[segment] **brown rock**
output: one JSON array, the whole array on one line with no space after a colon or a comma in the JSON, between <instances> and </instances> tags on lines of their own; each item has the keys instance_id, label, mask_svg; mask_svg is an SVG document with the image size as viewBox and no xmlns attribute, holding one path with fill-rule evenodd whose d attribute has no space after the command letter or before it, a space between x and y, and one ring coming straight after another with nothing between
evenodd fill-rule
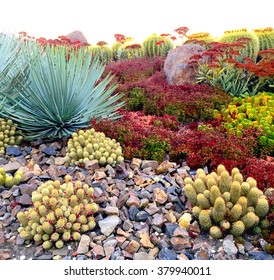
<instances>
[{"instance_id":1,"label":"brown rock","mask_svg":"<svg viewBox=\"0 0 274 280\"><path fill-rule=\"evenodd\" d=\"M170 51L165 61L164 67L164 71L166 76L167 83L175 85L190 84L196 84L195 71L197 67L197 64L189 64L191 57L196 54L201 54L206 49L200 45L194 44L185 44L181 46ZM205 57L199 60L200 63L204 62L206 58Z\"/></svg>"},{"instance_id":2,"label":"brown rock","mask_svg":"<svg viewBox=\"0 0 274 280\"><path fill-rule=\"evenodd\" d=\"M128 253L132 255L138 251L140 247L140 245L137 241L133 240L127 245L127 246L125 250Z\"/></svg>"},{"instance_id":3,"label":"brown rock","mask_svg":"<svg viewBox=\"0 0 274 280\"><path fill-rule=\"evenodd\" d=\"M163 161L156 169L155 173L157 174L161 174L167 172L169 169L174 167L174 163L172 163L168 161Z\"/></svg>"},{"instance_id":4,"label":"brown rock","mask_svg":"<svg viewBox=\"0 0 274 280\"><path fill-rule=\"evenodd\" d=\"M0 260L4 260L11 259L13 254L12 255L12 251L8 249L0 249Z\"/></svg>"},{"instance_id":5,"label":"brown rock","mask_svg":"<svg viewBox=\"0 0 274 280\"><path fill-rule=\"evenodd\" d=\"M61 166L65 164L65 158L63 157L56 157L54 160L54 164L58 166Z\"/></svg>"},{"instance_id":6,"label":"brown rock","mask_svg":"<svg viewBox=\"0 0 274 280\"><path fill-rule=\"evenodd\" d=\"M156 202L160 204L164 204L167 200L168 197L164 190L157 188L155 188L153 194L153 200Z\"/></svg>"},{"instance_id":7,"label":"brown rock","mask_svg":"<svg viewBox=\"0 0 274 280\"><path fill-rule=\"evenodd\" d=\"M103 247L100 245L96 245L92 248L91 252L94 258L98 259L98 260L103 258L105 256L105 252Z\"/></svg>"},{"instance_id":8,"label":"brown rock","mask_svg":"<svg viewBox=\"0 0 274 280\"><path fill-rule=\"evenodd\" d=\"M119 211L118 207L108 206L104 208L105 213L108 215L119 215Z\"/></svg>"},{"instance_id":9,"label":"brown rock","mask_svg":"<svg viewBox=\"0 0 274 280\"><path fill-rule=\"evenodd\" d=\"M175 251L180 251L184 249L188 249L192 247L192 245L189 239L190 238L176 237L172 237L170 240L171 243Z\"/></svg>"},{"instance_id":10,"label":"brown rock","mask_svg":"<svg viewBox=\"0 0 274 280\"><path fill-rule=\"evenodd\" d=\"M85 163L85 169L94 171L95 170L100 168L99 163L98 165L98 160L90 160L86 162Z\"/></svg>"},{"instance_id":11,"label":"brown rock","mask_svg":"<svg viewBox=\"0 0 274 280\"><path fill-rule=\"evenodd\" d=\"M117 234L120 235L125 236L123 237L129 238L131 236L129 232L126 232L120 228L117 229Z\"/></svg>"},{"instance_id":12,"label":"brown rock","mask_svg":"<svg viewBox=\"0 0 274 280\"><path fill-rule=\"evenodd\" d=\"M140 204L140 199L134 195L130 195L126 202L126 204L128 207L133 206L134 206L138 207Z\"/></svg>"},{"instance_id":13,"label":"brown rock","mask_svg":"<svg viewBox=\"0 0 274 280\"><path fill-rule=\"evenodd\" d=\"M19 162L15 161L11 162L10 162L4 165L3 167L6 173L12 173L16 171L22 166Z\"/></svg>"},{"instance_id":14,"label":"brown rock","mask_svg":"<svg viewBox=\"0 0 274 280\"><path fill-rule=\"evenodd\" d=\"M104 171L96 170L94 175L94 179L98 181L99 180L101 180L107 177Z\"/></svg>"},{"instance_id":15,"label":"brown rock","mask_svg":"<svg viewBox=\"0 0 274 280\"><path fill-rule=\"evenodd\" d=\"M28 206L32 204L32 200L30 196L29 195L25 193L26 194L24 194L20 197L18 202L22 205Z\"/></svg>"},{"instance_id":16,"label":"brown rock","mask_svg":"<svg viewBox=\"0 0 274 280\"><path fill-rule=\"evenodd\" d=\"M88 252L89 250L89 245L91 240L89 236L84 234L81 237L81 239L78 246L77 251L78 254L84 254Z\"/></svg>"},{"instance_id":17,"label":"brown rock","mask_svg":"<svg viewBox=\"0 0 274 280\"><path fill-rule=\"evenodd\" d=\"M142 160L138 158L133 158L130 166L132 169L137 169L135 168L139 169L142 163Z\"/></svg>"},{"instance_id":18,"label":"brown rock","mask_svg":"<svg viewBox=\"0 0 274 280\"><path fill-rule=\"evenodd\" d=\"M144 252L137 252L139 253L135 253L133 256L133 260L153 260L155 259L153 255L148 254Z\"/></svg>"},{"instance_id":19,"label":"brown rock","mask_svg":"<svg viewBox=\"0 0 274 280\"><path fill-rule=\"evenodd\" d=\"M126 238L127 237L121 236L116 236L117 244L120 248L124 242L125 242Z\"/></svg>"},{"instance_id":20,"label":"brown rock","mask_svg":"<svg viewBox=\"0 0 274 280\"><path fill-rule=\"evenodd\" d=\"M155 170L158 166L159 165L157 161L153 160L143 160L141 166L142 169L149 168L149 167L153 170Z\"/></svg>"},{"instance_id":21,"label":"brown rock","mask_svg":"<svg viewBox=\"0 0 274 280\"><path fill-rule=\"evenodd\" d=\"M155 246L151 243L148 233L144 231L144 233L143 231L140 235L141 238L140 243L143 247L148 248L154 248Z\"/></svg>"}]
</instances>

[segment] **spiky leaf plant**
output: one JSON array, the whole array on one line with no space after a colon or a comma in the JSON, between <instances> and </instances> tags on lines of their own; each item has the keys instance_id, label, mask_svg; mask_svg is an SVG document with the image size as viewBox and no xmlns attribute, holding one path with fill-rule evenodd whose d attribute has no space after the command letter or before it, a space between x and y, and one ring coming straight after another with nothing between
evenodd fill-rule
<instances>
[{"instance_id":1,"label":"spiky leaf plant","mask_svg":"<svg viewBox=\"0 0 274 280\"><path fill-rule=\"evenodd\" d=\"M22 78L17 66L21 66L21 68L24 69L22 66L25 65L21 53L22 47L21 49L22 42L20 42L16 36L11 34L0 33L0 93L2 92L9 91L10 95L14 93L14 88L20 85L20 82L15 83L15 80L20 81ZM0 100L4 97L0 94ZM11 86L12 83L12 88Z\"/></svg>"},{"instance_id":2,"label":"spiky leaf plant","mask_svg":"<svg viewBox=\"0 0 274 280\"><path fill-rule=\"evenodd\" d=\"M7 91L5 95L6 98L1 107L3 115L12 119L18 123L18 128L22 130L24 134L24 139L31 140L42 138L54 139L69 135L78 129L87 127L91 119L99 117L104 118L114 119L118 117L117 111L123 104L120 100L121 94L114 94L117 84L110 84L112 77L109 73L105 78L100 79L105 67L98 60L94 60L83 48L76 50L68 50L66 47L60 46L51 47L47 46L42 50L38 45L30 44L25 47L24 53L29 71L28 77L24 84L24 90L20 91L17 98L10 97Z\"/></svg>"}]
</instances>

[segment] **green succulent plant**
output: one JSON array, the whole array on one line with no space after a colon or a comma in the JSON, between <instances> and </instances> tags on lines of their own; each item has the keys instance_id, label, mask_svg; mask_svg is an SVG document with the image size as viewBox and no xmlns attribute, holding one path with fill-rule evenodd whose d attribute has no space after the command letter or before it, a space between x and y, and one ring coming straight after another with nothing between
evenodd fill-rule
<instances>
[{"instance_id":1,"label":"green succulent plant","mask_svg":"<svg viewBox=\"0 0 274 280\"><path fill-rule=\"evenodd\" d=\"M18 213L17 217L21 225L18 229L21 238L28 240L33 240L37 242L42 242L43 249L47 250L55 246L58 250L63 247L65 242L72 240L79 241L82 234L93 229L96 225L93 214L97 212L99 208L97 204L93 202L93 188L79 181L72 182L72 179L70 175L65 175L65 181L61 184L60 180L52 181L48 181L39 186L37 190L32 193L32 198L33 206L27 210Z\"/></svg>"},{"instance_id":2,"label":"green succulent plant","mask_svg":"<svg viewBox=\"0 0 274 280\"><path fill-rule=\"evenodd\" d=\"M230 175L222 164L217 167L217 173L213 172L207 175L202 169L198 169L195 178L186 177L184 180L185 185L184 189L187 197L193 206L192 209L193 215L199 222L202 229L209 232L212 237L216 239L220 238L225 234L230 233L237 237L242 235L248 229L256 227L267 215L269 211L269 205L267 200L262 191L257 188L255 180L250 177L244 182L241 174L238 168L233 168ZM217 185L211 185L214 179ZM205 178L204 182L199 178ZM264 222L263 226L268 226ZM249 188L245 188L248 184ZM244 192L241 191L244 187Z\"/></svg>"},{"instance_id":3,"label":"green succulent plant","mask_svg":"<svg viewBox=\"0 0 274 280\"><path fill-rule=\"evenodd\" d=\"M262 28L254 29L253 31L257 36L259 40L259 50L266 50L274 47L274 30L272 27L268 27L266 28Z\"/></svg>"},{"instance_id":4,"label":"green succulent plant","mask_svg":"<svg viewBox=\"0 0 274 280\"><path fill-rule=\"evenodd\" d=\"M22 170L17 170L13 176L10 174L5 172L4 168L0 167L0 186L5 186L6 188L10 188L14 185L18 185L21 181L22 180L23 172Z\"/></svg>"},{"instance_id":5,"label":"green succulent plant","mask_svg":"<svg viewBox=\"0 0 274 280\"><path fill-rule=\"evenodd\" d=\"M227 43L236 42L238 39L243 38L247 38L251 41L246 44L245 48L240 51L242 57L249 57L253 59L255 61L257 58L258 53L259 49L259 41L258 37L254 31L248 30L245 28L242 29L226 31L224 33L220 38L219 41L222 42L229 42Z\"/></svg>"},{"instance_id":6,"label":"green succulent plant","mask_svg":"<svg viewBox=\"0 0 274 280\"><path fill-rule=\"evenodd\" d=\"M234 98L232 102L225 108L220 111L214 111L215 118L222 118L224 126L231 132L238 135L242 135L244 130L250 128L254 128L261 132L261 134L257 140L261 150L267 153L273 153L274 149L274 97L273 93L264 92L260 92L257 96L247 96L244 98Z\"/></svg>"},{"instance_id":7,"label":"green succulent plant","mask_svg":"<svg viewBox=\"0 0 274 280\"><path fill-rule=\"evenodd\" d=\"M172 41L168 38L167 37L154 34L146 38L142 43L143 50L144 52L144 56L149 57L162 56L166 56L168 53L173 47Z\"/></svg>"},{"instance_id":8,"label":"green succulent plant","mask_svg":"<svg viewBox=\"0 0 274 280\"><path fill-rule=\"evenodd\" d=\"M20 144L23 139L22 135L18 135L22 132L17 130L17 124L14 124L12 120L10 119L6 120L2 118L0 118L0 154L4 154L5 152L6 147L9 146L20 145Z\"/></svg>"},{"instance_id":9,"label":"green succulent plant","mask_svg":"<svg viewBox=\"0 0 274 280\"><path fill-rule=\"evenodd\" d=\"M100 166L104 166L108 164L113 166L117 163L121 163L124 159L122 155L122 149L119 142L115 142L117 140L106 137L104 133L100 132L97 132L92 128L85 131L81 130L72 134L72 138L69 139L66 150L66 155L65 160L70 164L81 165L90 160L97 160Z\"/></svg>"},{"instance_id":10,"label":"green succulent plant","mask_svg":"<svg viewBox=\"0 0 274 280\"><path fill-rule=\"evenodd\" d=\"M47 138L52 139L70 135L78 129L88 127L91 118L104 118L115 119L120 116L117 111L123 104L120 100L121 94L114 94L117 84L110 84L112 78L109 73L105 78L101 79L101 76L104 70L104 65L97 60L92 58L84 48L76 50L68 50L65 46L52 47L48 45L43 49L38 45L33 42L25 45L24 53L28 70L23 90L17 92L18 97L10 96L9 91L1 92L0 104L2 105L0 110L2 115L15 121L23 132L25 140L31 140L41 138Z\"/></svg>"}]
</instances>

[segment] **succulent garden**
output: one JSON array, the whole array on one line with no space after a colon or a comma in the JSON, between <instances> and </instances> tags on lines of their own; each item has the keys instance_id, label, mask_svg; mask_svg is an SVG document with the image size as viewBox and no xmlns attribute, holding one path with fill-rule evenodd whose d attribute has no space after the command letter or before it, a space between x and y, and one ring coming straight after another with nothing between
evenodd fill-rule
<instances>
[{"instance_id":1,"label":"succulent garden","mask_svg":"<svg viewBox=\"0 0 274 280\"><path fill-rule=\"evenodd\" d=\"M176 37L169 34L153 34L141 43L121 34L115 34L116 42L110 47L104 40L92 45L61 36L57 39L34 38L23 32L17 35L0 34L0 259L135 259L159 260L192 259L274 259L274 29L270 27L251 30L246 29L225 31L222 37L216 38L205 32L187 35L187 26L175 29ZM171 83L167 77L168 56L183 47L190 48L194 45L200 49L197 53L192 53L185 66L194 73L193 82Z\"/></svg>"}]
</instances>

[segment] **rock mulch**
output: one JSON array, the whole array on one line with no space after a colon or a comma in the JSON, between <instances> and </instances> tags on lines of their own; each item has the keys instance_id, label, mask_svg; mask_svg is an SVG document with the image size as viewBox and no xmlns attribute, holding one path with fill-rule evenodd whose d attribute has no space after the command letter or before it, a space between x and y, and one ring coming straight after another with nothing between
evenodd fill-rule
<instances>
[{"instance_id":1,"label":"rock mulch","mask_svg":"<svg viewBox=\"0 0 274 280\"><path fill-rule=\"evenodd\" d=\"M178 166L172 163L164 162L160 165L155 161L135 159L113 167L109 166L100 169L97 163L91 161L86 164L85 168L71 167L64 162L65 150L65 142L42 143L41 141L37 141L28 146L17 148L9 148L5 156L0 157L0 165L8 172L14 172L20 168L24 169L23 181L17 186L7 189L0 187L0 260L13 259L21 260L25 259L58 260L67 259L126 260L197 260L274 259L265 250L265 241L260 235L244 234L242 243L237 243L232 235L228 235L224 239L214 240L208 234L201 231L197 221L192 220L189 229L179 226L178 221L182 214L189 212L189 206L184 193L183 178L193 172L185 165ZM17 231L19 224L16 218L17 213L31 207L31 194L39 185L48 180L63 179L66 173L94 187L94 198L101 208L95 216L97 225L93 231L82 235L80 242L69 242L61 249L44 250L41 244L23 240L19 235Z\"/></svg>"}]
</instances>

